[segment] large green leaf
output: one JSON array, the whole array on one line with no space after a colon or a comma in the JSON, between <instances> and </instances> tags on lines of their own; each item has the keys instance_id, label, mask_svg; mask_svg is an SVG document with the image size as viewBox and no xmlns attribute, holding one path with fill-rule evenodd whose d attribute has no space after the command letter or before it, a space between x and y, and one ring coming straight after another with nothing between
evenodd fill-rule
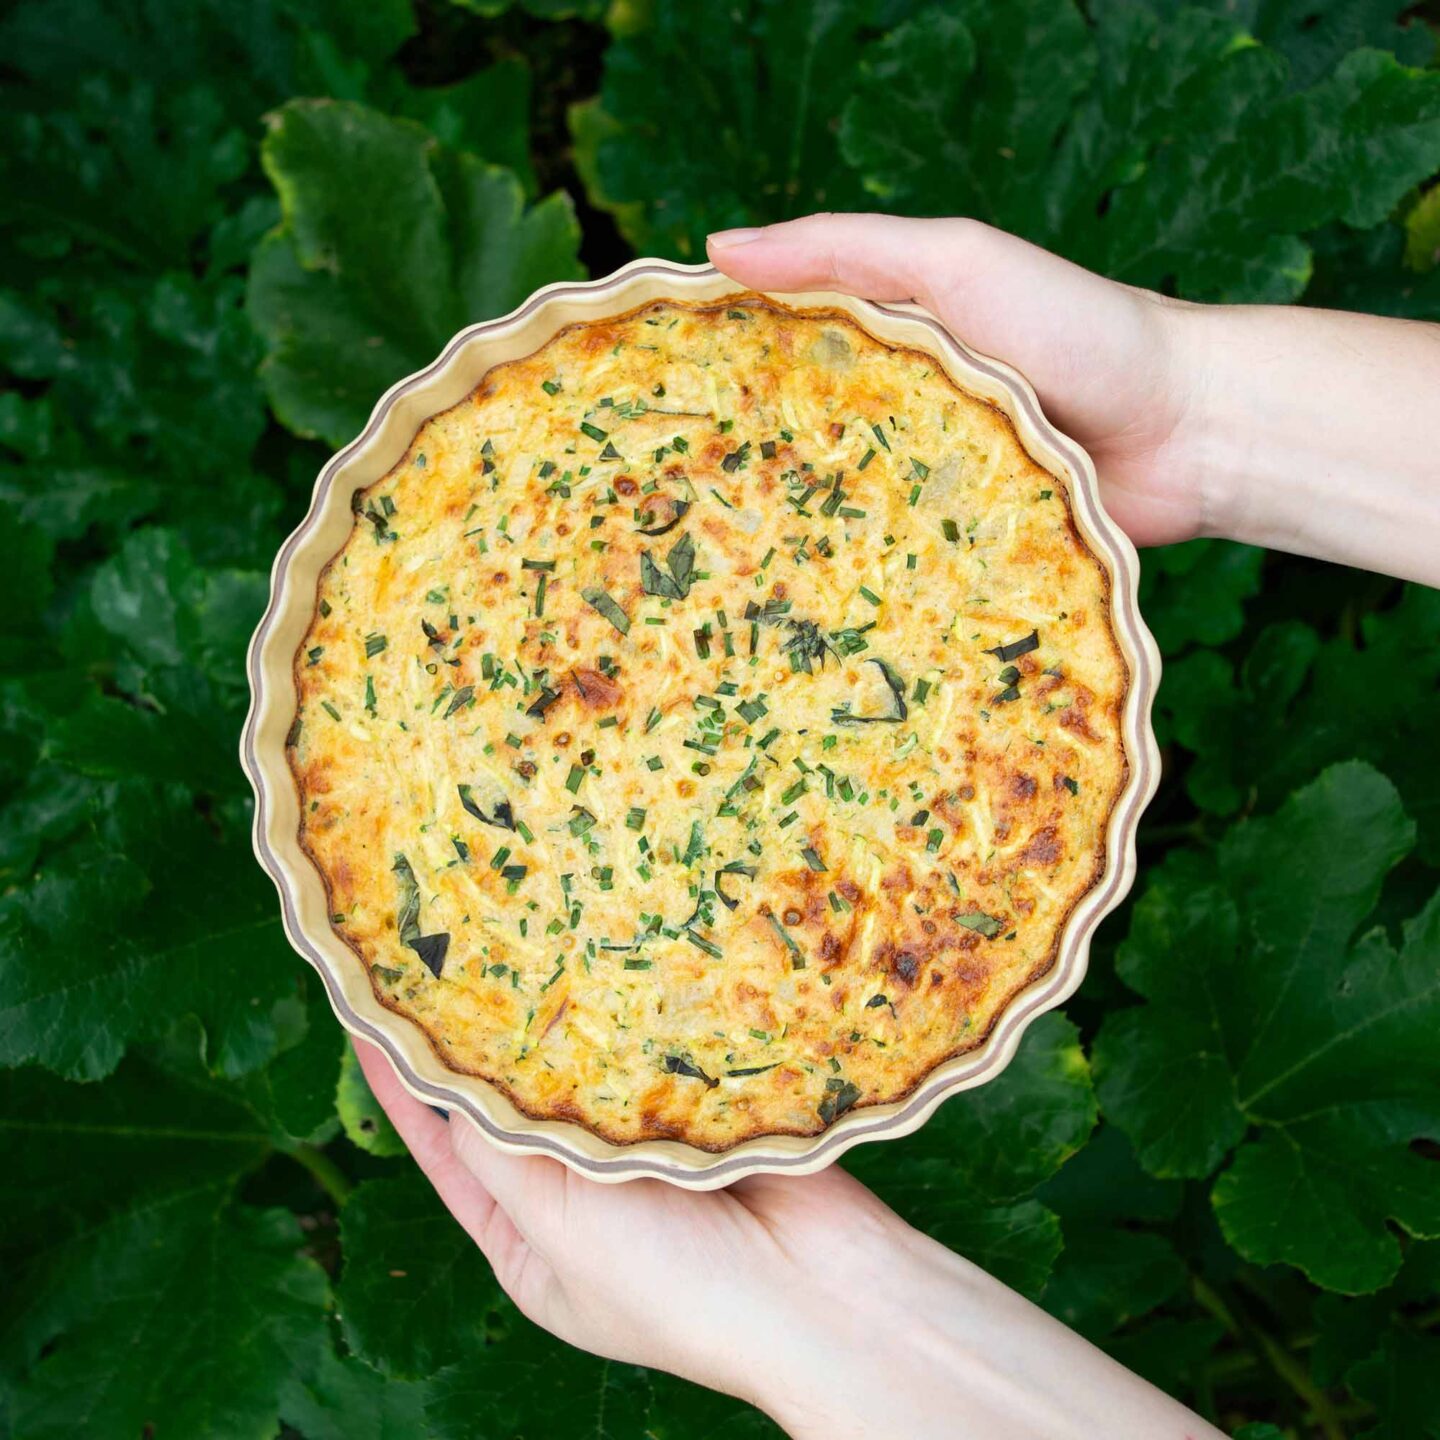
<instances>
[{"instance_id":1,"label":"large green leaf","mask_svg":"<svg viewBox=\"0 0 1440 1440\"><path fill-rule=\"evenodd\" d=\"M866 190L884 206L907 213L976 215L1021 231L1031 227L1044 212L1035 181L1054 161L1055 138L1095 78L1096 51L1085 22L1073 0L1018 0L1003 6L965 0L960 4L930 7L861 53L856 88L842 112L841 147L846 160L862 175Z\"/></svg>"},{"instance_id":2,"label":"large green leaf","mask_svg":"<svg viewBox=\"0 0 1440 1440\"><path fill-rule=\"evenodd\" d=\"M1349 1371L1346 1378L1351 1391L1374 1406L1379 1422L1359 1433L1358 1440L1433 1440L1440 1435L1440 1394L1434 1380L1440 1373L1440 1337L1422 1332L1402 1323L1388 1327L1374 1353Z\"/></svg>"},{"instance_id":3,"label":"large green leaf","mask_svg":"<svg viewBox=\"0 0 1440 1440\"><path fill-rule=\"evenodd\" d=\"M195 789L238 791L243 783L232 762L248 692L243 666L246 643L264 605L269 583L261 572L203 570L173 531L151 528L131 533L115 554L95 570L83 602L71 617L62 647L78 673L66 714L53 720L43 753L91 776L116 779L139 776L183 783Z\"/></svg>"},{"instance_id":4,"label":"large green leaf","mask_svg":"<svg viewBox=\"0 0 1440 1440\"><path fill-rule=\"evenodd\" d=\"M1427 741L1440 726L1440 591L1409 585L1399 603L1388 610L1365 615L1353 632L1323 641L1303 622L1282 622L1261 632L1238 671L1225 658L1204 650L1170 665L1162 682L1158 708L1168 733L1195 756L1186 779L1190 795L1202 809L1228 815L1253 798L1267 807L1328 764L1356 755L1372 762L1398 786L1407 812L1418 822L1420 856L1440 865L1440 771L1429 759Z\"/></svg>"},{"instance_id":5,"label":"large green leaf","mask_svg":"<svg viewBox=\"0 0 1440 1440\"><path fill-rule=\"evenodd\" d=\"M1440 1136L1439 1070L1431 1041L1440 1010L1440 894L1408 925L1398 954L1380 930L1354 937L1375 904L1386 872L1411 848L1414 832L1391 785L1369 767L1354 762L1328 770L1272 817L1236 826L1213 859L1178 853L1152 876L1119 956L1120 974L1148 1003L1107 1019L1094 1051L1105 1112L1134 1139L1141 1163L1154 1175L1204 1176L1235 1152L1214 1188L1213 1201L1225 1236L1240 1253L1259 1264L1291 1263L1324 1287L1356 1293L1384 1285L1400 1265L1400 1249L1386 1222L1418 1235L1440 1235L1440 1182L1434 1167L1407 1149L1416 1138Z\"/></svg>"},{"instance_id":6,"label":"large green leaf","mask_svg":"<svg viewBox=\"0 0 1440 1440\"><path fill-rule=\"evenodd\" d=\"M270 347L263 374L273 409L297 433L339 444L353 438L388 385L433 360L456 330L513 308L540 284L579 276L578 233L568 198L559 192L526 210L520 184L510 172L441 148L423 128L353 104L294 101L273 116L262 154L281 201L285 224L258 247L250 273L249 311Z\"/></svg>"},{"instance_id":7,"label":"large green leaf","mask_svg":"<svg viewBox=\"0 0 1440 1440\"><path fill-rule=\"evenodd\" d=\"M656 6L648 26L612 44L606 55L599 113L581 112L585 138L593 143L593 156L584 167L593 202L613 210L635 249L693 260L703 255L703 238L710 230L778 220L815 210L856 208L864 198L857 179L840 164L833 126L850 90L855 48L874 21L876 0L739 0L733 4Z\"/></svg>"},{"instance_id":8,"label":"large green leaf","mask_svg":"<svg viewBox=\"0 0 1440 1440\"><path fill-rule=\"evenodd\" d=\"M159 1034L179 1015L194 1014L205 1027L208 1064L219 1073L239 1074L267 1062L281 1046L279 1006L296 993L298 963L284 939L272 890L250 855L248 827L217 816L206 818L183 792L153 793L130 785L111 792L108 809L88 844L72 846L25 885L0 899L0 1064L39 1063L72 1079L97 1079L113 1070L130 1042Z\"/></svg>"},{"instance_id":9,"label":"large green leaf","mask_svg":"<svg viewBox=\"0 0 1440 1440\"><path fill-rule=\"evenodd\" d=\"M584 1436L591 1440L625 1440L644 1435L650 1395L646 1371L575 1351L513 1314L510 1333L503 1342L474 1348L465 1361L434 1377L425 1414L436 1440L525 1440L529 1435Z\"/></svg>"},{"instance_id":10,"label":"large green leaf","mask_svg":"<svg viewBox=\"0 0 1440 1440\"><path fill-rule=\"evenodd\" d=\"M347 1202L342 1218L342 1237L347 1258L337 1292L347 1340L356 1353L389 1376L425 1377L483 1347L491 1325L490 1314L500 1298L499 1287L474 1241L452 1219L423 1175L411 1165L400 1175L365 1182Z\"/></svg>"},{"instance_id":11,"label":"large green leaf","mask_svg":"<svg viewBox=\"0 0 1440 1440\"><path fill-rule=\"evenodd\" d=\"M871 48L862 60L860 85L845 109L841 149L885 207L918 214L966 213L1014 229L1119 279L1207 298L1286 300L1303 291L1312 266L1303 235L1335 219L1357 227L1378 224L1409 189L1440 167L1440 76L1409 69L1379 51L1353 51L1302 93L1290 92L1285 58L1248 38L1228 17L1182 8L1163 18L1133 0L1105 0L1093 6L1095 29L1088 35L1074 8L1057 0L1031 0L1001 7L972 1L926 11Z\"/></svg>"},{"instance_id":12,"label":"large green leaf","mask_svg":"<svg viewBox=\"0 0 1440 1440\"><path fill-rule=\"evenodd\" d=\"M425 1412L436 1440L527 1440L531 1435L582 1436L604 1440L778 1440L782 1432L767 1417L738 1399L719 1395L675 1377L591 1355L568 1346L534 1326L505 1305L498 1318L499 1328L490 1343L434 1378Z\"/></svg>"},{"instance_id":13,"label":"large green leaf","mask_svg":"<svg viewBox=\"0 0 1440 1440\"><path fill-rule=\"evenodd\" d=\"M327 1346L312 1357L308 1354L298 1357L284 1381L279 1406L284 1420L308 1440L418 1440L428 1434L423 1412L428 1386L384 1376L350 1355L339 1355Z\"/></svg>"},{"instance_id":14,"label":"large green leaf","mask_svg":"<svg viewBox=\"0 0 1440 1440\"><path fill-rule=\"evenodd\" d=\"M360 1148L374 1155L387 1158L407 1154L407 1148L383 1109L372 1093L352 1047L347 1044L344 1048L335 1096L335 1108L347 1137Z\"/></svg>"},{"instance_id":15,"label":"large green leaf","mask_svg":"<svg viewBox=\"0 0 1440 1440\"><path fill-rule=\"evenodd\" d=\"M1032 1025L1015 1059L1000 1077L985 1086L951 1097L921 1130L904 1139L852 1150L844 1164L914 1224L1027 1294L1040 1293L1062 1244L1056 1216L1032 1197L1032 1192L1084 1144L1097 1118L1089 1071L1074 1026L1053 1013Z\"/></svg>"},{"instance_id":16,"label":"large green leaf","mask_svg":"<svg viewBox=\"0 0 1440 1440\"><path fill-rule=\"evenodd\" d=\"M1435 37L1406 0L1200 0L1206 7L1232 17L1260 40L1280 50L1290 60L1294 84L1301 87L1319 79L1350 51L1366 46L1387 50L1409 65L1425 65L1435 52ZM1195 0L1160 0L1157 8L1172 9Z\"/></svg>"},{"instance_id":17,"label":"large green leaf","mask_svg":"<svg viewBox=\"0 0 1440 1440\"><path fill-rule=\"evenodd\" d=\"M1142 613L1164 655L1177 654L1194 643L1210 646L1225 644L1240 634L1244 624L1244 602L1259 592L1263 551L1225 541L1203 539L1146 551L1142 564L1140 601Z\"/></svg>"},{"instance_id":18,"label":"large green leaf","mask_svg":"<svg viewBox=\"0 0 1440 1440\"><path fill-rule=\"evenodd\" d=\"M328 93L332 79L365 74L414 31L410 0L379 0L356 7L339 0L248 0L243 6L220 0L153 0L101 3L97 0L22 0L0 23L0 52L25 84L7 87L0 120L0 215L85 247L101 247L122 260L157 269L188 265L194 240L220 220L238 186L253 169L253 131L262 109L293 93Z\"/></svg>"},{"instance_id":19,"label":"large green leaf","mask_svg":"<svg viewBox=\"0 0 1440 1440\"><path fill-rule=\"evenodd\" d=\"M1132 1317L1146 1313L1171 1297L1184 1280L1184 1266L1167 1237L1143 1227L1174 1219L1181 1202L1181 1185L1151 1178L1140 1169L1124 1136L1113 1126L1103 1126L1088 1145L1040 1190L1040 1199L1060 1215L1065 1245L1043 1294L1043 1306L1068 1325L1093 1338L1104 1338Z\"/></svg>"},{"instance_id":20,"label":"large green leaf","mask_svg":"<svg viewBox=\"0 0 1440 1440\"><path fill-rule=\"evenodd\" d=\"M99 1089L69 1085L30 1070L0 1077L0 1174L6 1285L0 1299L0 1351L9 1374L24 1379L14 1390L14 1431L35 1440L79 1434L124 1440L143 1434L265 1440L276 1431L279 1392L293 1365L305 1365L325 1342L326 1280L317 1264L299 1255L302 1233L289 1212L238 1207L229 1198L234 1179L264 1156L267 1138L251 1111L205 1087L195 1089L133 1064Z\"/></svg>"},{"instance_id":21,"label":"large green leaf","mask_svg":"<svg viewBox=\"0 0 1440 1440\"><path fill-rule=\"evenodd\" d=\"M1325 228L1314 237L1315 278L1306 296L1306 302L1327 307L1424 320L1440 320L1440 267L1420 274L1404 263L1407 236L1399 224L1389 223L1364 232L1337 225Z\"/></svg>"}]
</instances>

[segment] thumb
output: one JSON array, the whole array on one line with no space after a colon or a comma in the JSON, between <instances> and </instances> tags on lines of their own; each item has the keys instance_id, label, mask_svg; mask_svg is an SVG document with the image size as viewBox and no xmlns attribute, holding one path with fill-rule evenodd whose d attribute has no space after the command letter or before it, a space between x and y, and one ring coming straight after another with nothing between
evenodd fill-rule
<instances>
[{"instance_id":1,"label":"thumb","mask_svg":"<svg viewBox=\"0 0 1440 1440\"><path fill-rule=\"evenodd\" d=\"M915 300L934 313L960 338L977 350L1015 365L1031 379L1050 413L1083 441L1123 419L1111 375L1118 366L1134 370L1153 340L1144 319L1144 293L1101 277L1017 237L967 218L917 219L871 214L818 214L757 229L721 232L708 238L709 259L728 276L753 289L775 291L827 289L882 302Z\"/></svg>"},{"instance_id":2,"label":"thumb","mask_svg":"<svg viewBox=\"0 0 1440 1440\"><path fill-rule=\"evenodd\" d=\"M1013 235L967 218L919 219L873 214L818 214L765 227L717 232L706 241L710 260L726 274L753 288L786 291L813 288L831 289L878 301L915 300L936 310L952 299L1014 284L1074 298L1081 291L1097 297L1123 288Z\"/></svg>"}]
</instances>

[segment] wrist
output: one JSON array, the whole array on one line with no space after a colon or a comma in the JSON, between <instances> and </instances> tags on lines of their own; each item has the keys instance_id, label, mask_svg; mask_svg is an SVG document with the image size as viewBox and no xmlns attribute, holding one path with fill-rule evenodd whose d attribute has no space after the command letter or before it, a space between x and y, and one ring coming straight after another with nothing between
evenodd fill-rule
<instances>
[{"instance_id":1,"label":"wrist","mask_svg":"<svg viewBox=\"0 0 1440 1440\"><path fill-rule=\"evenodd\" d=\"M1292 307L1178 305L1171 312L1173 362L1183 400L1168 458L1199 496L1200 533L1380 571L1435 584L1440 581L1432 540L1440 527L1440 492L1427 465L1434 394L1440 393L1440 326Z\"/></svg>"},{"instance_id":2,"label":"wrist","mask_svg":"<svg viewBox=\"0 0 1440 1440\"><path fill-rule=\"evenodd\" d=\"M971 1263L891 1216L892 1224L850 1255L813 1299L797 1345L751 1398L795 1440L949 1440L962 1430L969 1440L1089 1440L1102 1433L1112 1440L1224 1440L1210 1426Z\"/></svg>"},{"instance_id":3,"label":"wrist","mask_svg":"<svg viewBox=\"0 0 1440 1440\"><path fill-rule=\"evenodd\" d=\"M826 1268L825 1283L804 1297L803 1313L791 1326L796 1341L780 1363L769 1365L752 1400L795 1440L860 1440L903 1435L909 1440L952 1434L966 1388L966 1356L937 1318L949 1309L973 1306L968 1273L983 1274L958 1256L936 1245L888 1211L879 1225L865 1226ZM936 1264L946 1275L937 1286Z\"/></svg>"}]
</instances>

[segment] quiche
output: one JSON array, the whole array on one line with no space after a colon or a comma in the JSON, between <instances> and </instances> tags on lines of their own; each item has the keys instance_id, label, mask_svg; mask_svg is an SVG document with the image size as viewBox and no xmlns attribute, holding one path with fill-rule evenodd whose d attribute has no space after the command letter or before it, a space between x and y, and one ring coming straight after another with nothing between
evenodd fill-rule
<instances>
[{"instance_id":1,"label":"quiche","mask_svg":"<svg viewBox=\"0 0 1440 1440\"><path fill-rule=\"evenodd\" d=\"M1129 675L1113 631L1107 572L1076 530L1066 481L1036 464L1001 411L957 387L931 355L881 343L846 315L744 295L717 305L667 301L563 330L531 356L494 367L466 400L426 421L393 471L353 497L354 528L321 575L313 621L295 659L299 709L286 746L301 799L301 842L327 883L332 925L366 968L380 1002L419 1025L447 1067L498 1086L526 1116L571 1121L615 1143L667 1138L715 1152L760 1135L815 1135L852 1108L902 1100L940 1063L979 1044L1014 997L1053 964L1064 922L1104 869L1106 824L1128 773L1120 723Z\"/></svg>"}]
</instances>

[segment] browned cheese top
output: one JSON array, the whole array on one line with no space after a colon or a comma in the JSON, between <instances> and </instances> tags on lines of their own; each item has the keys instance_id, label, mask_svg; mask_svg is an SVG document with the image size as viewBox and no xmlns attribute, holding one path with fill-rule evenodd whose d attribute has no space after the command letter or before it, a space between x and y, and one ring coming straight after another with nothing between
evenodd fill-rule
<instances>
[{"instance_id":1,"label":"browned cheese top","mask_svg":"<svg viewBox=\"0 0 1440 1440\"><path fill-rule=\"evenodd\" d=\"M939 1063L978 1044L1014 995L1052 963L1065 919L1102 873L1106 825L1127 771L1119 723L1129 677L1112 632L1107 575L1074 527L1066 483L1030 459L1005 415L957 388L931 356L885 346L839 313L793 311L750 297L713 307L661 302L622 317L568 328L531 357L494 368L466 401L426 422L393 472L356 497L353 533L321 578L314 621L295 660L301 701L289 751L302 800L302 839L329 886L333 925L365 964L380 1000L421 1027L447 1066L494 1082L528 1115L569 1119L617 1142L669 1136L714 1151L761 1134L815 1134L850 1108L901 1099Z\"/></svg>"}]
</instances>

